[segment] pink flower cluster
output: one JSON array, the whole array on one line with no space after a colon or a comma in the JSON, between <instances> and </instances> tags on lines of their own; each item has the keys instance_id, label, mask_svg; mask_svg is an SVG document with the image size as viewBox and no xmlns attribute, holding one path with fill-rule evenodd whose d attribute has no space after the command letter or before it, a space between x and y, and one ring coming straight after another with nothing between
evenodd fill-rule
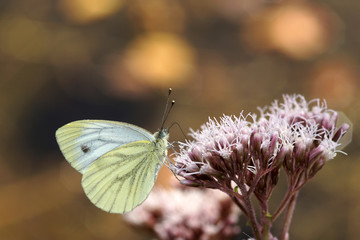
<instances>
[{"instance_id":1,"label":"pink flower cluster","mask_svg":"<svg viewBox=\"0 0 360 240\"><path fill-rule=\"evenodd\" d=\"M269 232L275 220L284 212L283 225L279 239L287 239L290 223L299 191L324 165L327 161L335 157L341 145L340 141L349 128L349 123L344 123L337 128L338 113L327 108L325 101L313 100L308 102L302 95L284 95L281 103L277 101L273 102L271 106L260 108L260 117L253 114L244 115L241 113L239 117L225 115L219 119L211 119L196 131L191 130L190 136L194 139L179 143L179 150L175 155L175 162L170 169L177 175L183 178L180 183L187 186L202 187L218 189L229 195L248 219L256 239L278 239ZM270 212L269 205L269 199L278 181L280 170L284 171L287 178L288 189L281 202L274 212ZM254 200L258 200L259 213L256 212Z\"/></svg>"},{"instance_id":2,"label":"pink flower cluster","mask_svg":"<svg viewBox=\"0 0 360 240\"><path fill-rule=\"evenodd\" d=\"M146 201L140 206L129 213L124 215L126 221L135 226L141 227L149 230L156 234L159 239L166 240L200 240L223 239L229 239L240 231L237 224L239 213L238 209L227 195L218 191L202 189L191 189L179 186L171 190L161 189L154 189Z\"/></svg>"},{"instance_id":3,"label":"pink flower cluster","mask_svg":"<svg viewBox=\"0 0 360 240\"><path fill-rule=\"evenodd\" d=\"M327 109L326 103L315 100L308 102L300 95L283 95L283 104L276 101L270 106L260 109L260 117L250 114L245 116L241 113L239 117L225 115L218 120L212 118L205 124L201 126L201 130L195 131L191 130L190 134L195 140L180 143L180 150L175 159L176 163L172 169L179 175L184 177L183 184L193 186L203 186L213 188L219 188L219 182L227 179L232 180L239 179L240 175L244 175L248 186L253 186L254 177L261 173L256 182L257 187L263 188L262 184L276 184L279 169L282 165L289 174L300 171L308 178L313 177L323 166L325 162L335 157L338 151L339 141L349 128L349 124L345 123L337 129L336 124L338 115L335 111Z\"/></svg>"}]
</instances>

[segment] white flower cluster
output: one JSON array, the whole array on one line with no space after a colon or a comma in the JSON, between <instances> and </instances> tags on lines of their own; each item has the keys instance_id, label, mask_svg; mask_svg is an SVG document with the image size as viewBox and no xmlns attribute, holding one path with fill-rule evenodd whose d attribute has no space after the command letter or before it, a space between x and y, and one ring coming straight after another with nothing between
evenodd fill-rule
<instances>
[{"instance_id":1,"label":"white flower cluster","mask_svg":"<svg viewBox=\"0 0 360 240\"><path fill-rule=\"evenodd\" d=\"M124 215L126 221L136 226L140 226L151 230L162 240L178 239L185 240L194 240L227 239L233 236L239 232L237 225L239 210L227 195L219 191L202 189L191 189L180 187L168 190L164 189L156 189L151 193L146 201L140 206L129 213Z\"/></svg>"}]
</instances>

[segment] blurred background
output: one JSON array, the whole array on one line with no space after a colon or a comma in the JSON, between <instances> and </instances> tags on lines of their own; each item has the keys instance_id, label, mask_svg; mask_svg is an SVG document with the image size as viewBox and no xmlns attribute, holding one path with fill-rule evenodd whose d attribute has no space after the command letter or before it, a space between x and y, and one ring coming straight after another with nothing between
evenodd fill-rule
<instances>
[{"instance_id":1,"label":"blurred background","mask_svg":"<svg viewBox=\"0 0 360 240\"><path fill-rule=\"evenodd\" d=\"M102 212L88 201L80 186L81 176L64 159L58 148L55 138L56 129L69 122L82 119L103 119L130 122L154 132L159 128L168 90L171 86L176 104L167 123L178 122L186 132L190 127L196 129L210 117L218 117L224 113L238 115L240 111L257 112L256 107L267 105L285 93L301 93L308 99L325 98L330 108L344 112L353 123L353 141L344 150L348 155L339 154L335 160L330 161L301 192L291 230L291 239L357 239L360 234L360 178L359 131L360 105L359 90L360 35L358 24L360 20L360 3L356 0L322 0L316 1L264 0L59 0L0 0L0 239L146 239L123 222L121 216ZM163 167L157 184L166 186L170 172ZM170 141L185 139L178 128L171 128ZM247 237L243 234L238 239Z\"/></svg>"}]
</instances>

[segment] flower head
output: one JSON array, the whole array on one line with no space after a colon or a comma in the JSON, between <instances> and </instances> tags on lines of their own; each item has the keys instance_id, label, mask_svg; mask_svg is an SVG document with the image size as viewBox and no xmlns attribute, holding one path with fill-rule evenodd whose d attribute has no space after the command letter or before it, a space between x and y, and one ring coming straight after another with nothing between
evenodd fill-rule
<instances>
[{"instance_id":1,"label":"flower head","mask_svg":"<svg viewBox=\"0 0 360 240\"><path fill-rule=\"evenodd\" d=\"M277 183L277 176L282 165L288 174L303 171L307 178L311 178L323 166L325 162L335 157L338 151L339 141L349 128L347 123L343 124L340 128L336 129L337 113L327 108L325 101L321 102L318 100L306 101L302 95L283 95L283 102L274 101L269 107L259 108L260 113L259 117L249 114L245 116L241 112L239 117L225 115L219 119L210 119L198 131L191 130L190 136L195 140L180 143L180 149L175 159L174 171L184 178L183 183L187 185L219 188L220 182L230 181L226 184L243 180L251 187L263 190ZM262 181L266 184L263 187L257 184Z\"/></svg>"},{"instance_id":2,"label":"flower head","mask_svg":"<svg viewBox=\"0 0 360 240\"><path fill-rule=\"evenodd\" d=\"M212 190L190 189L179 186L171 190L159 189L154 190L143 204L131 212L125 215L125 220L131 224L149 229L155 233L162 240L174 239L191 240L199 239L203 240L218 239L227 239L233 236L239 232L239 228L236 226L239 214L238 210L234 205L230 198L223 193Z\"/></svg>"},{"instance_id":3,"label":"flower head","mask_svg":"<svg viewBox=\"0 0 360 240\"><path fill-rule=\"evenodd\" d=\"M194 139L179 144L180 148L176 155L172 171L183 178L180 183L190 186L199 186L221 190L230 196L248 219L256 239L275 239L269 231L273 223L284 210L285 212L284 222L281 239L285 239L299 190L322 168L327 161L335 157L339 151L340 140L349 129L349 124L345 123L337 128L338 113L327 108L325 101L321 102L318 100L306 101L302 95L284 95L282 102L274 101L269 107L259 108L260 113L258 117L254 114L235 116L224 116L219 119L210 119L198 131L191 130L190 136ZM288 189L280 205L273 213L269 212L268 202L272 192L278 181L280 170L284 170L287 177ZM255 211L252 195L258 200L260 210L258 215ZM260 218L261 226L257 219Z\"/></svg>"}]
</instances>

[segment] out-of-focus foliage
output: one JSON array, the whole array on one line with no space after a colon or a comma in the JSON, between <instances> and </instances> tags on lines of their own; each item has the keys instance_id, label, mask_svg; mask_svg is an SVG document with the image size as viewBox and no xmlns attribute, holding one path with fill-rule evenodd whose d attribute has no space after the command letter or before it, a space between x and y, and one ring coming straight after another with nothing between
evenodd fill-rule
<instances>
[{"instance_id":1,"label":"out-of-focus foliage","mask_svg":"<svg viewBox=\"0 0 360 240\"><path fill-rule=\"evenodd\" d=\"M68 122L81 119L104 119L130 122L155 132L159 126L168 87L173 87L176 104L167 123L177 121L186 132L189 127L197 129L210 116L237 114L242 110L254 112L257 106L262 106L286 93L299 93L308 98L325 98L330 108L343 111L353 123L353 141L343 150L349 154L346 158L341 154L327 165L300 195L291 231L293 239L355 239L360 235L359 140L360 101L359 92L360 33L358 29L360 5L356 0L341 1L329 0L314 1L236 0L185 0L181 1L161 0L2 0L0 4L0 132L0 239L147 239L122 222L121 217L102 212L92 205L82 192L79 182L80 175L66 163L57 147L54 134L57 128ZM170 132L170 141L184 139L181 133L175 125ZM171 175L164 167L159 178L159 184L165 184Z\"/></svg>"}]
</instances>

